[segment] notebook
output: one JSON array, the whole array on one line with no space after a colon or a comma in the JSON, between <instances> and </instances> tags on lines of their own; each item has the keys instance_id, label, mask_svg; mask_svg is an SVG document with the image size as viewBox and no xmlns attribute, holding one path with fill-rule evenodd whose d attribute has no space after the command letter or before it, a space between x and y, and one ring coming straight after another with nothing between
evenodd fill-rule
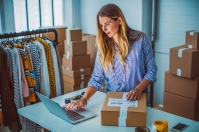
<instances>
[{"instance_id":1,"label":"notebook","mask_svg":"<svg viewBox=\"0 0 199 132\"><path fill-rule=\"evenodd\" d=\"M59 104L59 103L53 101L47 97L37 92L35 92L38 97L43 103L48 110L53 114L70 123L73 124L83 121L96 116L96 114L86 109L82 108L73 110L68 110L68 111L64 108L66 107L61 107Z\"/></svg>"}]
</instances>

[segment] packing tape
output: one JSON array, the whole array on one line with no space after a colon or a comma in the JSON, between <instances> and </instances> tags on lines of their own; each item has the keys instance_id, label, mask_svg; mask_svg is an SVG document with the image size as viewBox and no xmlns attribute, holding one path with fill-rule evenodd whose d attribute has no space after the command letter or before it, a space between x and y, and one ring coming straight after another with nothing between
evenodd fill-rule
<instances>
[{"instance_id":1,"label":"packing tape","mask_svg":"<svg viewBox=\"0 0 199 132\"><path fill-rule=\"evenodd\" d=\"M177 76L181 76L181 69L177 69Z\"/></svg>"},{"instance_id":2,"label":"packing tape","mask_svg":"<svg viewBox=\"0 0 199 132\"><path fill-rule=\"evenodd\" d=\"M67 40L71 41L69 40L71 40L70 29L65 29L67 30L66 34L67 32L67 38L66 36Z\"/></svg>"},{"instance_id":3,"label":"packing tape","mask_svg":"<svg viewBox=\"0 0 199 132\"><path fill-rule=\"evenodd\" d=\"M85 69L80 69L80 72L83 72L84 70Z\"/></svg>"},{"instance_id":4,"label":"packing tape","mask_svg":"<svg viewBox=\"0 0 199 132\"><path fill-rule=\"evenodd\" d=\"M69 67L66 67L67 70L69 70Z\"/></svg>"},{"instance_id":5,"label":"packing tape","mask_svg":"<svg viewBox=\"0 0 199 132\"><path fill-rule=\"evenodd\" d=\"M84 75L81 75L81 80L85 79L84 78Z\"/></svg>"},{"instance_id":6,"label":"packing tape","mask_svg":"<svg viewBox=\"0 0 199 132\"><path fill-rule=\"evenodd\" d=\"M67 45L70 45L70 41L68 39L67 41Z\"/></svg>"},{"instance_id":7,"label":"packing tape","mask_svg":"<svg viewBox=\"0 0 199 132\"><path fill-rule=\"evenodd\" d=\"M129 92L123 92L123 96L122 99L126 99L126 97L128 93Z\"/></svg>"},{"instance_id":8,"label":"packing tape","mask_svg":"<svg viewBox=\"0 0 199 132\"><path fill-rule=\"evenodd\" d=\"M195 32L199 32L199 31L192 31L188 34L192 36L193 36Z\"/></svg>"},{"instance_id":9,"label":"packing tape","mask_svg":"<svg viewBox=\"0 0 199 132\"><path fill-rule=\"evenodd\" d=\"M126 122L128 109L128 106L123 106L121 107L120 108L120 115L118 119L119 126L126 126Z\"/></svg>"},{"instance_id":10,"label":"packing tape","mask_svg":"<svg viewBox=\"0 0 199 132\"><path fill-rule=\"evenodd\" d=\"M69 59L70 55L70 51L67 51L66 58Z\"/></svg>"},{"instance_id":11,"label":"packing tape","mask_svg":"<svg viewBox=\"0 0 199 132\"><path fill-rule=\"evenodd\" d=\"M168 132L168 121L164 120L157 120L153 122L152 127L152 131L150 132Z\"/></svg>"},{"instance_id":12,"label":"packing tape","mask_svg":"<svg viewBox=\"0 0 199 132\"><path fill-rule=\"evenodd\" d=\"M192 45L188 45L188 48L192 48Z\"/></svg>"},{"instance_id":13,"label":"packing tape","mask_svg":"<svg viewBox=\"0 0 199 132\"><path fill-rule=\"evenodd\" d=\"M121 106L120 109L120 115L118 119L118 122L119 126L126 126L126 122L128 109L128 106ZM123 92L123 96L122 99L126 99L126 94L127 96L128 92Z\"/></svg>"},{"instance_id":14,"label":"packing tape","mask_svg":"<svg viewBox=\"0 0 199 132\"><path fill-rule=\"evenodd\" d=\"M181 48L183 49L178 49L178 57L182 58L182 52L187 49L190 49L188 48Z\"/></svg>"},{"instance_id":15,"label":"packing tape","mask_svg":"<svg viewBox=\"0 0 199 132\"><path fill-rule=\"evenodd\" d=\"M84 82L81 82L80 87L80 89L84 88Z\"/></svg>"}]
</instances>

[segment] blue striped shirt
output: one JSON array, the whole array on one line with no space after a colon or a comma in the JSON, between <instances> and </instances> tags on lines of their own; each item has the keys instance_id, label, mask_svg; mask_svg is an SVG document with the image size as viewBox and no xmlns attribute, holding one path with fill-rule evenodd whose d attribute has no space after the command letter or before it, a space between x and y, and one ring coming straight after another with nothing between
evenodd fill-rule
<instances>
[{"instance_id":1,"label":"blue striped shirt","mask_svg":"<svg viewBox=\"0 0 199 132\"><path fill-rule=\"evenodd\" d=\"M144 35L137 41L132 43L130 47L130 51L126 58L126 64L125 69L121 63L120 63L118 55L118 49L116 43L115 46L115 50L116 52L114 56L114 68L110 68L110 72L105 72L103 68L102 67L99 57L98 58L99 50L97 53L94 70L93 70L91 78L88 84L88 86L92 86L98 90L102 90L103 86L102 84L105 79L106 85L106 91L113 91L128 92L135 88L144 80L142 79L146 79L153 83L156 81L156 76L157 66L156 66L150 41L148 39L146 35Z\"/></svg>"}]
</instances>

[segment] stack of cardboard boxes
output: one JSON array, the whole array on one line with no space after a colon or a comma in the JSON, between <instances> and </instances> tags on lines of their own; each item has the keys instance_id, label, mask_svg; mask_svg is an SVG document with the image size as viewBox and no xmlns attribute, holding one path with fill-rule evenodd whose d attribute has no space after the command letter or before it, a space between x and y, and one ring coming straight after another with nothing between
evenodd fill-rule
<instances>
[{"instance_id":1,"label":"stack of cardboard boxes","mask_svg":"<svg viewBox=\"0 0 199 132\"><path fill-rule=\"evenodd\" d=\"M185 45L180 46L176 47L170 49L170 62L169 71L165 71L165 78L164 95L163 110L180 116L194 120L199 121L199 31L193 31L195 30L191 31L187 31L186 34L186 40Z\"/></svg>"},{"instance_id":2,"label":"stack of cardboard boxes","mask_svg":"<svg viewBox=\"0 0 199 132\"><path fill-rule=\"evenodd\" d=\"M82 30L80 29L67 29L67 38L66 38L64 46L65 46L65 54L63 55L62 62L62 66L64 82L64 94L81 89L87 87L88 82L90 79L91 72L90 63L90 54L87 54L87 42L86 40L82 40Z\"/></svg>"}]
</instances>

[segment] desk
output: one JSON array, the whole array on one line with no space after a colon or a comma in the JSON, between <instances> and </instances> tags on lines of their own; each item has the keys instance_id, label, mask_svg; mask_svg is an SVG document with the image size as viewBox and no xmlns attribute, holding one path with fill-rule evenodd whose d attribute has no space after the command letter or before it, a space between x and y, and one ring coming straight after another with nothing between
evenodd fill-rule
<instances>
[{"instance_id":1,"label":"desk","mask_svg":"<svg viewBox=\"0 0 199 132\"><path fill-rule=\"evenodd\" d=\"M134 132L135 127L129 127L107 126L102 126L101 123L101 110L106 94L101 92L96 92L94 96L88 101L88 106L85 107L97 114L97 117L92 118L88 120L81 122L77 124L73 125L50 113L43 104L44 103L38 103L33 105L18 109L18 113L26 118L27 118L53 132ZM199 122L197 122L165 112L152 108L148 107L147 110L147 127L151 129L152 123L154 120L163 119L168 121L169 123L169 129L176 124L180 122L183 123L190 125L182 132L194 132L199 131ZM64 105L64 99L79 94L84 91L86 90L84 89L77 91L51 99L57 102L62 106Z\"/></svg>"}]
</instances>

